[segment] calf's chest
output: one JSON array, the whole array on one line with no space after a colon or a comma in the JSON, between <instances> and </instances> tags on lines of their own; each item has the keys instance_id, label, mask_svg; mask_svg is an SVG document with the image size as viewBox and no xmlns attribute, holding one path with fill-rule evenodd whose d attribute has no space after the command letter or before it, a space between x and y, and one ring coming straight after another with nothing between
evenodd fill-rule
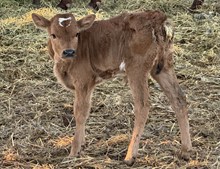
<instances>
[{"instance_id":1,"label":"calf's chest","mask_svg":"<svg viewBox=\"0 0 220 169\"><path fill-rule=\"evenodd\" d=\"M59 83L67 89L72 90L74 90L74 80L71 75L70 69L70 65L65 64L61 64L57 63L54 65L53 72L54 70L54 75L55 75Z\"/></svg>"}]
</instances>

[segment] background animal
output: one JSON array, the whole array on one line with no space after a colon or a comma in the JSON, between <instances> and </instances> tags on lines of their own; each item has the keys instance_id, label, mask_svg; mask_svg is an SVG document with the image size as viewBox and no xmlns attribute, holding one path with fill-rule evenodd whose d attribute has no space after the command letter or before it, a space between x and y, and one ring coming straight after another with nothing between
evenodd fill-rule
<instances>
[{"instance_id":1,"label":"background animal","mask_svg":"<svg viewBox=\"0 0 220 169\"><path fill-rule=\"evenodd\" d=\"M57 7L61 7L59 8L66 10L71 7L71 6L73 2L72 0L60 0L60 1L57 6ZM88 5L89 7L93 8L93 9L98 11L99 9L99 5L100 7L101 0L91 0ZM40 5L40 0L34 0L31 2L35 5Z\"/></svg>"}]
</instances>

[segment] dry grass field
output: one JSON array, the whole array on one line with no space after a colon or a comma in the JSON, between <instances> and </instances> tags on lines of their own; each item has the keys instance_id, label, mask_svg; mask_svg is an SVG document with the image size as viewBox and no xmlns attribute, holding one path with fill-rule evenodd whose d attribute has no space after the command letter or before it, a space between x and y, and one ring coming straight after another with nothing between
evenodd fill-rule
<instances>
[{"instance_id":1,"label":"dry grass field","mask_svg":"<svg viewBox=\"0 0 220 169\"><path fill-rule=\"evenodd\" d=\"M41 8L34 8L29 0L0 0L0 7L0 168L17 169L58 169L62 168L91 169L124 169L129 168L123 162L131 134L134 119L132 98L128 86L124 84L122 79L116 78L105 82L97 86L93 96L93 104L86 129L86 145L83 150L80 158L66 159L69 153L71 141L74 135L75 123L72 113L72 107L74 95L57 83L52 71L53 62L49 59L46 48L47 34L43 31L36 28L31 20L31 13L35 12L49 18L55 14L65 12L53 7L58 0L42 1ZM186 94L189 110L190 130L192 138L193 150L190 160L186 161L177 158L176 153L180 148L180 134L175 115L170 106L167 99L158 86L153 80L149 79L151 109L139 149L139 155L133 168L140 169L220 169L220 13L219 0L206 0L202 8L196 13L189 13L188 9L193 1L189 0L103 0L104 4L96 14L98 19L105 19L125 11L135 11L149 9L159 9L163 11L173 20L175 27L175 68L181 87ZM73 6L68 12L73 12L78 19L92 12L86 7L88 0L75 0Z\"/></svg>"}]
</instances>

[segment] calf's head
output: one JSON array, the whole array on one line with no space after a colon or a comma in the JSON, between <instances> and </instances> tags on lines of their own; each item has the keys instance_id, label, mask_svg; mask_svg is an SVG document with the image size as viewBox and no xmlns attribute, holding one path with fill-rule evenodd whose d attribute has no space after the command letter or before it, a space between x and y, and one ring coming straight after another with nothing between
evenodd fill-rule
<instances>
[{"instance_id":1,"label":"calf's head","mask_svg":"<svg viewBox=\"0 0 220 169\"><path fill-rule=\"evenodd\" d=\"M70 58L74 58L76 55L76 53L78 45L78 40L80 32L89 28L93 24L95 19L95 15L89 15L77 21L73 15L74 14L59 14L55 15L52 19L49 20L37 14L33 13L32 18L36 26L44 29L47 30L49 36L49 40L48 44L49 52L51 56L55 61L55 62L59 62L60 60Z\"/></svg>"}]
</instances>

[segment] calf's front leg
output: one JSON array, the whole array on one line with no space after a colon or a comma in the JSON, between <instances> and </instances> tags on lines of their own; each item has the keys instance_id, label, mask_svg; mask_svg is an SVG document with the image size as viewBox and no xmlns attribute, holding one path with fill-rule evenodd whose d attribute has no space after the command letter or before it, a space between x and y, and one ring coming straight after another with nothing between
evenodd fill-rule
<instances>
[{"instance_id":1,"label":"calf's front leg","mask_svg":"<svg viewBox=\"0 0 220 169\"><path fill-rule=\"evenodd\" d=\"M149 110L148 91L148 87L146 79L146 75L145 71L140 71L136 73L132 71L128 73L128 80L132 93L134 101L134 110L135 116L134 127L131 140L128 149L125 159L125 163L130 166L134 163L138 152L139 144L141 136L144 130L145 124L148 116Z\"/></svg>"},{"instance_id":2,"label":"calf's front leg","mask_svg":"<svg viewBox=\"0 0 220 169\"><path fill-rule=\"evenodd\" d=\"M75 90L75 94L74 111L74 115L76 123L76 128L74 138L72 142L71 151L69 156L78 156L80 152L81 148L81 147L85 142L85 125L87 118L88 118L91 105L91 97L93 90L94 87L89 86L83 87L77 87Z\"/></svg>"}]
</instances>

